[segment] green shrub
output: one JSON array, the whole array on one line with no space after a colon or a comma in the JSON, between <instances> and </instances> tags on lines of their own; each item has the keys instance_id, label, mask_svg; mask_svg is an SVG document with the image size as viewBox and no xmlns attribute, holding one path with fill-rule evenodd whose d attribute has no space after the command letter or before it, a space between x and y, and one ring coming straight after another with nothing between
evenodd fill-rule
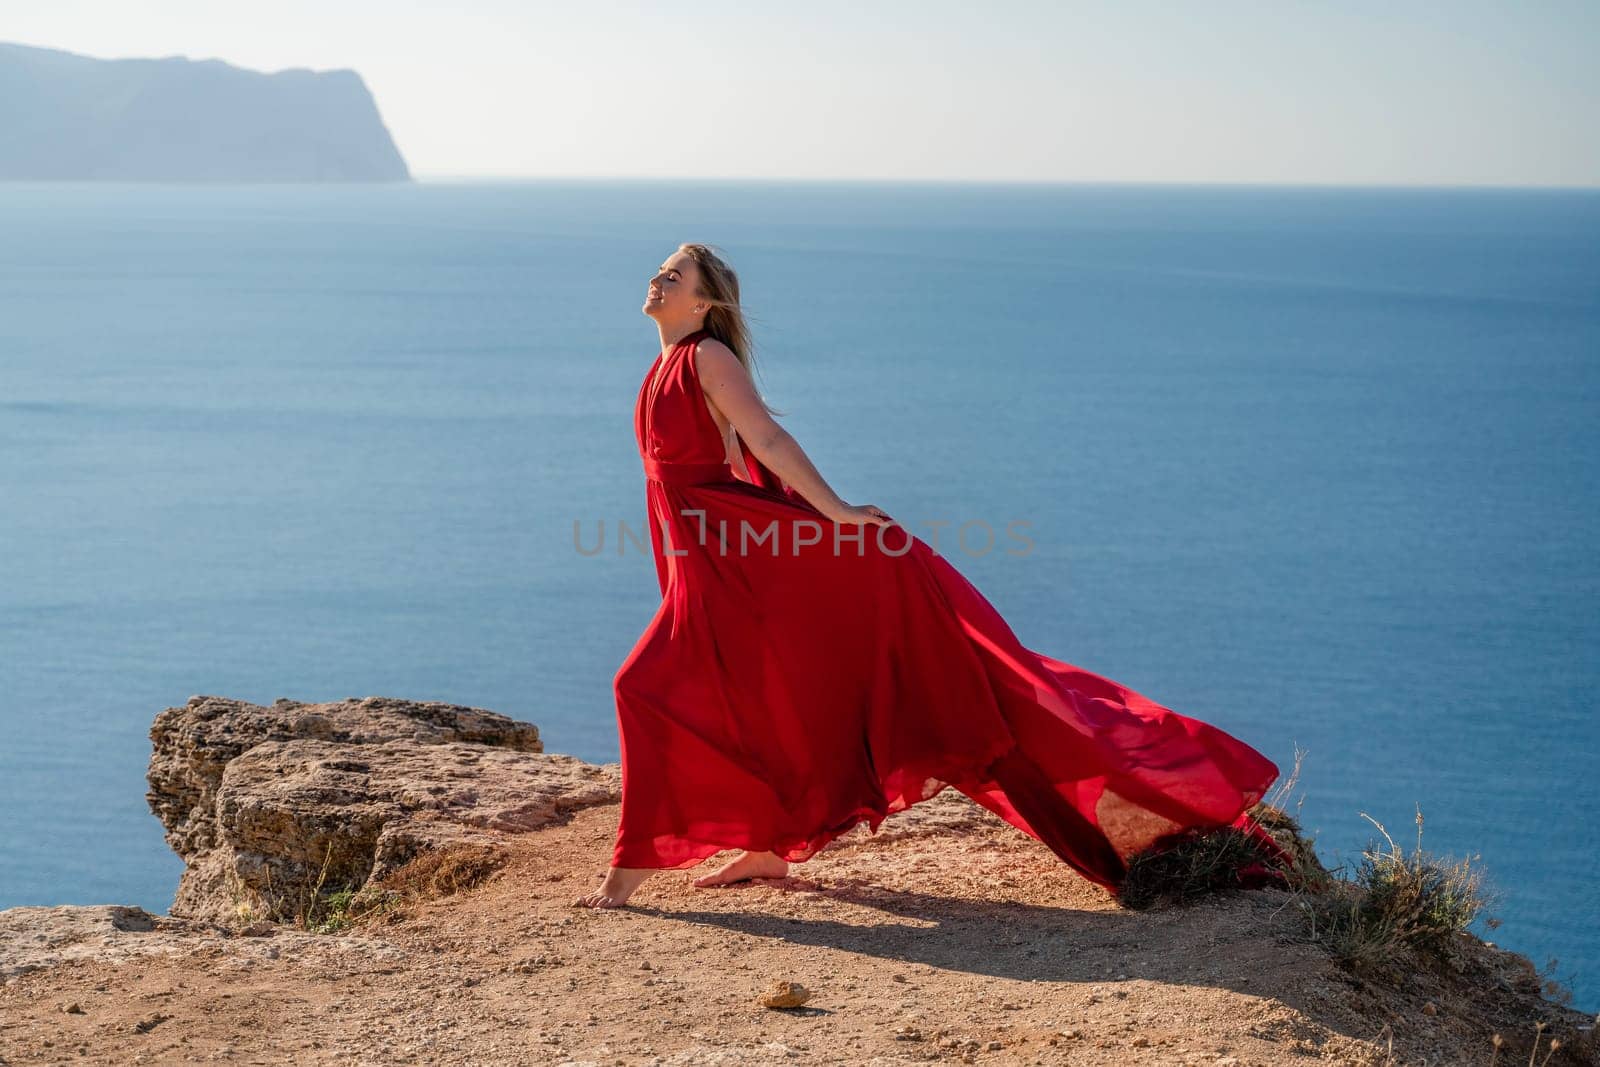
<instances>
[{"instance_id":1,"label":"green shrub","mask_svg":"<svg viewBox=\"0 0 1600 1067\"><path fill-rule=\"evenodd\" d=\"M1369 974L1393 967L1405 968L1404 956L1411 951L1434 963L1448 962L1459 939L1488 903L1480 870L1472 866L1477 856L1457 861L1434 857L1421 848L1423 818L1419 808L1416 817L1418 845L1408 853L1397 845L1383 826L1365 812L1359 813L1378 829L1387 847L1370 841L1352 878L1341 877L1343 867L1331 872L1306 867L1296 871L1292 891L1307 924L1306 939L1322 944L1340 965L1353 972Z\"/></svg>"}]
</instances>

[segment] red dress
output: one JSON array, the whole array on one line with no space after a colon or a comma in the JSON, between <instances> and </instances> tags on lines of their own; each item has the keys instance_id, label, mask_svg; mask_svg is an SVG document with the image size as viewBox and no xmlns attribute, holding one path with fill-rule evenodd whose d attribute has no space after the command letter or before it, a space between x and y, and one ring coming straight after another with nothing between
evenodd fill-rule
<instances>
[{"instance_id":1,"label":"red dress","mask_svg":"<svg viewBox=\"0 0 1600 1067\"><path fill-rule=\"evenodd\" d=\"M663 600L614 678L623 789L613 866L684 869L723 849L769 850L790 861L804 860L863 819L875 833L882 819L951 785L1047 846L1084 876L1118 893L1128 857L1170 833L1232 824L1271 842L1245 813L1280 773L1274 762L1219 729L1169 710L1112 681L1024 648L992 605L949 562L901 526L834 524L778 478L739 440L750 481L737 480L698 383L695 360L700 329L657 358L639 391L634 426L644 467L650 538Z\"/></svg>"}]
</instances>

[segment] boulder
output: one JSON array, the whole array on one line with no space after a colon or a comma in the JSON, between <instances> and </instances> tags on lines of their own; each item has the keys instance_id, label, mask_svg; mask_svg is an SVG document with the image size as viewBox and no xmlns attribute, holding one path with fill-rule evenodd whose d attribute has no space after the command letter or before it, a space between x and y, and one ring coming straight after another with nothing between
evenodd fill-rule
<instances>
[{"instance_id":1,"label":"boulder","mask_svg":"<svg viewBox=\"0 0 1600 1067\"><path fill-rule=\"evenodd\" d=\"M315 901L337 892L366 889L424 852L456 846L492 847L506 836L551 825L583 807L616 802L621 796L618 764L593 765L569 756L543 753L537 727L479 708L371 697L315 705L280 699L269 707L213 696L197 696L158 715L151 730L152 750L147 801L165 826L167 840L187 865L169 914L236 925L308 915Z\"/></svg>"}]
</instances>

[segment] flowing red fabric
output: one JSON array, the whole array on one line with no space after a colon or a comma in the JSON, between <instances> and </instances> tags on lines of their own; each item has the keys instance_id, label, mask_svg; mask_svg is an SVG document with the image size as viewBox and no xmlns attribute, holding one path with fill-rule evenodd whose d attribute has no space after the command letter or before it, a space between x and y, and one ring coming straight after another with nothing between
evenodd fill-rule
<instances>
[{"instance_id":1,"label":"flowing red fabric","mask_svg":"<svg viewBox=\"0 0 1600 1067\"><path fill-rule=\"evenodd\" d=\"M624 789L613 866L684 869L723 849L768 850L800 862L862 820L875 833L883 818L952 786L1046 846L1087 878L1119 893L1129 856L1174 834L1232 824L1272 846L1272 838L1244 813L1279 776L1274 762L1217 728L1171 711L1104 677L1026 649L990 603L944 558L901 526L835 524L779 479L739 440L749 481L736 478L698 382L695 360L701 329L657 357L638 394L634 428L645 471L650 539L663 600L614 678Z\"/></svg>"}]
</instances>

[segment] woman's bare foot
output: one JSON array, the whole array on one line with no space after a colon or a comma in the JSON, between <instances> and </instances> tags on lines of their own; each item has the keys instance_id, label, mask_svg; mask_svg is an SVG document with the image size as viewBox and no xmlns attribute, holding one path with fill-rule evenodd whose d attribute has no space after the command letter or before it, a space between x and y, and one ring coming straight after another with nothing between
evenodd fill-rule
<instances>
[{"instance_id":1,"label":"woman's bare foot","mask_svg":"<svg viewBox=\"0 0 1600 1067\"><path fill-rule=\"evenodd\" d=\"M754 878L785 878L788 873L788 862L778 857L773 851L745 852L716 871L694 880L693 885L703 887L729 884Z\"/></svg>"},{"instance_id":2,"label":"woman's bare foot","mask_svg":"<svg viewBox=\"0 0 1600 1067\"><path fill-rule=\"evenodd\" d=\"M598 888L574 901L572 905L596 908L621 907L644 880L655 872L647 867L643 869L610 867Z\"/></svg>"}]
</instances>

